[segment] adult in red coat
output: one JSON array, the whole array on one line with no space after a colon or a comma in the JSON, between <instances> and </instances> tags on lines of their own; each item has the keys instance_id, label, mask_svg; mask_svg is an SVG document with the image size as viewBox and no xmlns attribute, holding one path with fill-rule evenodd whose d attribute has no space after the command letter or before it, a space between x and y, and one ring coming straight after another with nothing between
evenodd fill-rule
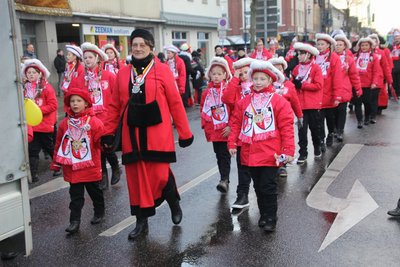
<instances>
[{"instance_id":1,"label":"adult in red coat","mask_svg":"<svg viewBox=\"0 0 400 267\"><path fill-rule=\"evenodd\" d=\"M38 125L33 127L34 136L32 142L30 142L28 147L29 151L29 159L32 178L32 182L37 182L39 179L38 172L39 158L39 154L42 149L52 157L53 157L54 146L53 137L54 128L57 118L57 112L58 104L55 92L52 86L47 80L50 74L46 67L37 59L30 59L25 61L22 70L25 82L24 85L24 97L33 100L39 107L43 115L42 122Z\"/></svg>"},{"instance_id":2,"label":"adult in red coat","mask_svg":"<svg viewBox=\"0 0 400 267\"><path fill-rule=\"evenodd\" d=\"M80 75L73 83L72 86L88 91L91 97L93 106L92 108L96 116L97 116L104 124L107 118L111 103L113 101L112 96L114 91L115 81L115 74L101 68L103 62L108 60L108 56L100 49L95 45L87 42L80 45L83 52L85 68L85 72ZM114 185L120 180L120 168L117 156L116 156L115 152L109 152L102 151L102 176L103 178L99 188L104 189L108 188L108 173L106 165L106 160L110 163L112 171L111 184Z\"/></svg>"},{"instance_id":3,"label":"adult in red coat","mask_svg":"<svg viewBox=\"0 0 400 267\"><path fill-rule=\"evenodd\" d=\"M174 176L170 168L170 163L176 161L174 142L174 136L171 121L171 116L179 135L179 145L183 147L188 146L193 142L193 135L190 130L183 104L175 85L174 78L167 65L154 60L154 56L151 52L154 47L154 37L149 31L142 29L135 29L132 33L130 39L132 46L132 64L121 69L117 76L116 87L113 95L113 99L105 125L108 134L102 139L104 149L110 149L114 141L114 136L120 121L121 125L122 162L125 166L131 209L131 214L136 216L137 220L136 227L129 235L129 240L134 240L148 229L148 217L154 215L156 207L166 199L171 209L173 224L179 224L182 218L182 212L179 205L179 195L177 190Z\"/></svg>"},{"instance_id":4,"label":"adult in red coat","mask_svg":"<svg viewBox=\"0 0 400 267\"><path fill-rule=\"evenodd\" d=\"M373 99L376 103L372 106L378 108L371 113L373 114L377 114L379 108L380 110L380 114L382 110L387 108L388 100L387 83L390 87L393 83L392 74L392 69L391 65L388 60L384 50L380 48L380 42L379 38L377 34L371 34L369 37L374 41L373 52L378 58L380 62L380 66L382 70L382 74L380 77L378 85L376 90L380 90L379 91L378 97ZM376 123L376 117L371 115L370 123Z\"/></svg>"},{"instance_id":5,"label":"adult in red coat","mask_svg":"<svg viewBox=\"0 0 400 267\"><path fill-rule=\"evenodd\" d=\"M166 64L168 65L175 79L176 84L180 94L182 95L185 93L186 85L186 69L184 61L178 56L179 50L178 48L173 45L166 45L168 46L164 46L164 48L167 52L167 59L165 63Z\"/></svg>"},{"instance_id":6,"label":"adult in red coat","mask_svg":"<svg viewBox=\"0 0 400 267\"><path fill-rule=\"evenodd\" d=\"M120 59L120 54L113 44L107 44L102 47L102 49L107 56L108 56L108 60L103 62L102 70L106 70L115 75L118 73L119 69L120 69L125 65L125 61Z\"/></svg>"},{"instance_id":7,"label":"adult in red coat","mask_svg":"<svg viewBox=\"0 0 400 267\"><path fill-rule=\"evenodd\" d=\"M323 88L323 82L324 82L321 70L314 60L319 53L317 49L309 44L299 43L295 43L294 48L297 52L300 64L296 66L292 73L292 81L296 88L303 113L303 125L299 129L298 133L299 137L299 151L298 164L302 164L306 161L308 154L307 148L308 142L308 128L310 128L314 150L314 156L317 158L321 157L321 141L320 137L321 127L321 119L320 110L322 106Z\"/></svg>"},{"instance_id":8,"label":"adult in red coat","mask_svg":"<svg viewBox=\"0 0 400 267\"><path fill-rule=\"evenodd\" d=\"M97 183L102 179L101 168L101 152L100 139L104 132L104 125L95 115L91 108L92 106L91 99L87 91L77 88L71 88L64 99L64 104L67 108L67 117L63 119L60 123L57 135L53 161L51 168L56 170L62 167L64 176L64 180L70 184L70 190L69 190L71 201L69 207L71 211L70 216L70 226L65 230L71 234L78 232L81 218L81 213L84 203L84 189L86 189L93 203L94 209L94 215L90 224L97 224L101 222L104 216L104 202L103 193Z\"/></svg>"},{"instance_id":9,"label":"adult in red coat","mask_svg":"<svg viewBox=\"0 0 400 267\"><path fill-rule=\"evenodd\" d=\"M364 124L367 125L370 123L371 116L375 116L376 114L372 114L373 110L378 110L370 106L377 102L372 101L372 98L378 98L377 84L378 86L382 72L379 59L372 51L372 46L374 45L374 41L370 37L362 38L358 41L357 45L359 48L358 52L355 54L355 58L356 66L359 72L361 84L363 92L362 99L361 103L355 103L356 111L361 112L361 104L364 104ZM358 128L362 128L362 116L358 114Z\"/></svg>"},{"instance_id":10,"label":"adult in red coat","mask_svg":"<svg viewBox=\"0 0 400 267\"><path fill-rule=\"evenodd\" d=\"M352 99L353 93L355 98L359 98L362 94L361 84L359 76L358 69L356 68L353 56L349 56L347 52L351 47L351 43L344 34L339 34L335 36L336 45L335 52L340 58L342 70L343 84L342 88L339 92L340 102L336 109L335 113L336 123L336 137L339 142L343 142L343 133L345 125L346 119L346 113L347 103Z\"/></svg>"},{"instance_id":11,"label":"adult in red coat","mask_svg":"<svg viewBox=\"0 0 400 267\"><path fill-rule=\"evenodd\" d=\"M320 33L316 35L317 43L317 48L320 53L316 58L316 62L321 68L324 79L322 110L322 115L321 148L323 152L325 149L324 139L326 138L326 146L330 146L333 144L333 140L335 129L335 109L342 100L341 98L340 91L342 91L343 81L341 63L339 56L333 52L337 42L329 35ZM325 118L328 130L328 135L326 136L324 123Z\"/></svg>"},{"instance_id":12,"label":"adult in red coat","mask_svg":"<svg viewBox=\"0 0 400 267\"><path fill-rule=\"evenodd\" d=\"M262 60L266 61L273 57L272 56L269 52L264 46L264 43L262 39L258 39L256 42L256 49L251 53L250 57L258 60Z\"/></svg>"}]
</instances>

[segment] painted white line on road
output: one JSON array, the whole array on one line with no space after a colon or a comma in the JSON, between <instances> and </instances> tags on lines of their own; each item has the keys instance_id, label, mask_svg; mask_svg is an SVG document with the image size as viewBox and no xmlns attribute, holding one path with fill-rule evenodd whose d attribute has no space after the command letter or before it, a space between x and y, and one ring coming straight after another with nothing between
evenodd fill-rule
<instances>
[{"instance_id":1,"label":"painted white line on road","mask_svg":"<svg viewBox=\"0 0 400 267\"><path fill-rule=\"evenodd\" d=\"M311 191L306 200L307 205L313 208L327 212L338 213L333 223L318 252L322 251L329 245L379 207L378 205L358 180L356 180L347 198L343 199L334 197L328 194L327 191L329 187L343 170L358 153L362 149L363 145L357 144L346 144Z\"/></svg>"},{"instance_id":2,"label":"painted white line on road","mask_svg":"<svg viewBox=\"0 0 400 267\"><path fill-rule=\"evenodd\" d=\"M33 188L29 190L29 195L30 199L33 199L37 197L41 196L57 191L64 188L69 187L69 183L65 182L63 177L59 177L57 178L52 180L46 183L39 186Z\"/></svg>"},{"instance_id":3,"label":"painted white line on road","mask_svg":"<svg viewBox=\"0 0 400 267\"><path fill-rule=\"evenodd\" d=\"M179 188L178 187L178 191L182 194L189 190L193 188L202 182L206 180L215 174L218 173L218 168L217 166L213 167L213 168L197 177ZM130 216L114 226L99 234L100 236L104 236L108 237L113 236L117 234L128 227L136 222L136 217L132 216ZM166 205L164 201L159 207Z\"/></svg>"}]
</instances>

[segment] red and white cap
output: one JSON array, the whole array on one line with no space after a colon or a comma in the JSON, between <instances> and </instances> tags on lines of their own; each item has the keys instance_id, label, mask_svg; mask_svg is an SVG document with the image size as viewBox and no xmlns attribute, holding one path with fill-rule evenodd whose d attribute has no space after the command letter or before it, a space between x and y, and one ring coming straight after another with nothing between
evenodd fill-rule
<instances>
[{"instance_id":1,"label":"red and white cap","mask_svg":"<svg viewBox=\"0 0 400 267\"><path fill-rule=\"evenodd\" d=\"M374 40L369 37L367 37L359 39L358 44L357 42L357 47L360 48L361 44L366 42L370 43L370 44L372 48L375 44Z\"/></svg>"},{"instance_id":2,"label":"red and white cap","mask_svg":"<svg viewBox=\"0 0 400 267\"><path fill-rule=\"evenodd\" d=\"M272 78L273 82L277 82L281 83L285 81L285 78L283 74L268 61L258 60L256 60L250 64L250 69L248 73L249 80L252 81L252 79L253 75L257 72L262 72L266 74L270 77Z\"/></svg>"},{"instance_id":3,"label":"red and white cap","mask_svg":"<svg viewBox=\"0 0 400 267\"><path fill-rule=\"evenodd\" d=\"M347 35L342 34L339 34L335 35L334 39L337 41L343 41L348 49L350 49L352 47L350 42L346 36Z\"/></svg>"},{"instance_id":4,"label":"red and white cap","mask_svg":"<svg viewBox=\"0 0 400 267\"><path fill-rule=\"evenodd\" d=\"M229 81L231 80L232 76L228 63L224 58L220 57L213 57L211 61L210 62L209 66L207 69L205 74L206 78L206 79L210 79L210 73L211 69L215 66L219 66L223 68L225 70L226 74L226 80Z\"/></svg>"},{"instance_id":5,"label":"red and white cap","mask_svg":"<svg viewBox=\"0 0 400 267\"><path fill-rule=\"evenodd\" d=\"M316 38L317 42L319 40L323 40L327 42L331 45L331 48L334 48L336 44L335 38L334 40L330 35L322 33L318 33L316 34Z\"/></svg>"},{"instance_id":6,"label":"red and white cap","mask_svg":"<svg viewBox=\"0 0 400 267\"><path fill-rule=\"evenodd\" d=\"M26 77L26 71L30 68L32 67L39 71L43 75L45 79L48 79L50 75L50 73L40 60L36 59L28 59L24 61L24 64L22 68L22 72Z\"/></svg>"},{"instance_id":7,"label":"red and white cap","mask_svg":"<svg viewBox=\"0 0 400 267\"><path fill-rule=\"evenodd\" d=\"M106 61L108 60L108 56L100 49L95 45L89 42L84 42L86 43L81 44L81 48L84 55L85 52L92 52L100 56L102 61Z\"/></svg>"},{"instance_id":8,"label":"red and white cap","mask_svg":"<svg viewBox=\"0 0 400 267\"><path fill-rule=\"evenodd\" d=\"M273 65L282 65L284 70L286 70L288 66L286 60L281 56L277 58L272 58L267 61L269 62Z\"/></svg>"},{"instance_id":9,"label":"red and white cap","mask_svg":"<svg viewBox=\"0 0 400 267\"><path fill-rule=\"evenodd\" d=\"M240 59L239 60L234 62L233 65L233 69L240 69L247 66L251 66L249 65L254 61L256 60L254 59L249 57L245 57Z\"/></svg>"},{"instance_id":10,"label":"red and white cap","mask_svg":"<svg viewBox=\"0 0 400 267\"><path fill-rule=\"evenodd\" d=\"M309 53L314 56L320 55L318 49L309 44L300 42L296 42L293 46L294 49L297 50L301 51L305 51Z\"/></svg>"},{"instance_id":11,"label":"red and white cap","mask_svg":"<svg viewBox=\"0 0 400 267\"><path fill-rule=\"evenodd\" d=\"M169 51L175 53L179 53L180 51L177 47L171 44L164 46L164 50Z\"/></svg>"},{"instance_id":12,"label":"red and white cap","mask_svg":"<svg viewBox=\"0 0 400 267\"><path fill-rule=\"evenodd\" d=\"M114 52L117 58L120 58L120 54L117 50L113 44L109 43L105 45L102 48L102 49L105 53L108 49L112 49Z\"/></svg>"},{"instance_id":13,"label":"red and white cap","mask_svg":"<svg viewBox=\"0 0 400 267\"><path fill-rule=\"evenodd\" d=\"M65 46L67 51L70 52L76 56L81 59L83 58L83 54L81 48L79 46L71 45L67 45Z\"/></svg>"}]
</instances>

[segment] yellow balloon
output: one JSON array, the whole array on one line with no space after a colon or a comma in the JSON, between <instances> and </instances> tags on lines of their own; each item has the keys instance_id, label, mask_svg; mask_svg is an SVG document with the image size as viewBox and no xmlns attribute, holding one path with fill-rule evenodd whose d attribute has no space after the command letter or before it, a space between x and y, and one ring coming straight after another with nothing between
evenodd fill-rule
<instances>
[{"instance_id":1,"label":"yellow balloon","mask_svg":"<svg viewBox=\"0 0 400 267\"><path fill-rule=\"evenodd\" d=\"M32 126L36 126L40 124L43 118L43 115L40 109L36 103L30 99L25 99L24 102L24 106L26 114L26 120L28 125Z\"/></svg>"}]
</instances>

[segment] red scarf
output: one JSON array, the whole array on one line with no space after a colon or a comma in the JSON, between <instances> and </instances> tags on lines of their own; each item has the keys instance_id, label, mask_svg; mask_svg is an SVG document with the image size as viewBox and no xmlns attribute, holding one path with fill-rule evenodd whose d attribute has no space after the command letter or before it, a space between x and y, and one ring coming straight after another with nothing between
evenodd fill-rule
<instances>
[{"instance_id":1,"label":"red scarf","mask_svg":"<svg viewBox=\"0 0 400 267\"><path fill-rule=\"evenodd\" d=\"M38 88L38 81L31 82L27 81L29 82L25 83L24 97L32 100L36 100L34 99L38 96L37 95L41 93L42 89Z\"/></svg>"},{"instance_id":2,"label":"red scarf","mask_svg":"<svg viewBox=\"0 0 400 267\"><path fill-rule=\"evenodd\" d=\"M315 61L320 67L322 71L322 72L325 79L328 74L328 70L330 66L330 63L328 59L330 55L330 51L329 50L325 50L327 51L323 52L316 56L316 60Z\"/></svg>"},{"instance_id":3,"label":"red scarf","mask_svg":"<svg viewBox=\"0 0 400 267\"><path fill-rule=\"evenodd\" d=\"M303 63L301 63L299 64L298 73L296 77L297 80L306 81L309 77L312 67L313 63L314 65L314 60L310 60L310 61Z\"/></svg>"},{"instance_id":4,"label":"red scarf","mask_svg":"<svg viewBox=\"0 0 400 267\"><path fill-rule=\"evenodd\" d=\"M117 58L114 58L111 62L109 61L105 62L105 70L106 70L116 75L117 74L119 70L118 67L118 63Z\"/></svg>"},{"instance_id":5,"label":"red scarf","mask_svg":"<svg viewBox=\"0 0 400 267\"><path fill-rule=\"evenodd\" d=\"M356 66L359 71L359 72L363 72L363 73L367 72L367 69L370 61L372 61L371 54L370 52L364 53L362 52L361 51L356 59Z\"/></svg>"},{"instance_id":6,"label":"red scarf","mask_svg":"<svg viewBox=\"0 0 400 267\"><path fill-rule=\"evenodd\" d=\"M90 94L93 105L93 111L96 113L100 113L104 111L105 110L104 105L104 101L102 83L100 82L101 78L102 77L98 77L97 67L92 70L88 69L86 74L84 78L87 83L88 87L89 94Z\"/></svg>"},{"instance_id":7,"label":"red scarf","mask_svg":"<svg viewBox=\"0 0 400 267\"><path fill-rule=\"evenodd\" d=\"M212 82L210 82L205 99L201 115L201 118L208 122L212 122L214 126L214 129L223 129L228 125L229 117L227 105L223 103L221 99L223 94L226 87L225 83L223 82L219 84L215 84Z\"/></svg>"}]
</instances>

